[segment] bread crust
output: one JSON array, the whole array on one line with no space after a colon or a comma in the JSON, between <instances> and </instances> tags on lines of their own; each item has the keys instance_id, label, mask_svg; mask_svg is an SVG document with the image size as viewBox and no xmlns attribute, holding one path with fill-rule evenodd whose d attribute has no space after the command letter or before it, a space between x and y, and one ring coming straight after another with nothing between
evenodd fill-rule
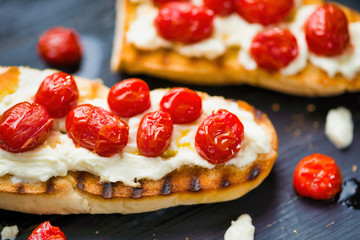
<instances>
[{"instance_id":1,"label":"bread crust","mask_svg":"<svg viewBox=\"0 0 360 240\"><path fill-rule=\"evenodd\" d=\"M125 214L152 211L173 206L226 201L232 200L240 197L256 187L267 177L271 170L277 155L278 140L274 127L266 115L243 101L236 101L239 107L253 114L255 121L264 129L271 140L271 151L266 154L259 154L257 159L248 166L240 168L230 165L218 165L213 169L185 166L168 174L160 180L139 179L140 187L127 186L120 182L113 183L100 181L99 177L85 172L70 172L64 177L54 177L45 182L22 182L16 183L12 182L12 176L8 175L0 177L0 208L15 211L37 214L117 213ZM81 97L92 98L106 97L109 89L99 82L75 77L76 81L81 93Z\"/></svg>"},{"instance_id":2,"label":"bread crust","mask_svg":"<svg viewBox=\"0 0 360 240\"><path fill-rule=\"evenodd\" d=\"M237 62L237 48L229 49L224 55L214 60L210 60L203 58L188 58L168 49L160 49L152 51L139 50L130 43L126 41L126 33L136 16L136 5L128 0L117 0L117 16L113 50L111 62L111 68L114 72L119 71L123 71L132 74L142 73L184 83L208 85L247 84L277 91L288 94L311 97L339 95L345 92L354 92L360 90L360 73L357 74L354 79L350 80L346 78L341 74L337 74L333 77L328 76L326 72L308 62L307 66L296 75L288 76L284 76L277 72L270 72L259 68L251 71L245 69ZM355 22L360 21L360 14L349 8L340 5L350 22ZM319 4L324 2L319 0L304 0L304 4Z\"/></svg>"}]
</instances>

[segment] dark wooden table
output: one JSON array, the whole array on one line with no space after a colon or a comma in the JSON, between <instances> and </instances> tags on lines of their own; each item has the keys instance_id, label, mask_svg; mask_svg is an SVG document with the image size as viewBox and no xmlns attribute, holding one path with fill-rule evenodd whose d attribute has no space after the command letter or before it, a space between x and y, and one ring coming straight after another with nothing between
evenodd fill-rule
<instances>
[{"instance_id":1,"label":"dark wooden table","mask_svg":"<svg viewBox=\"0 0 360 240\"><path fill-rule=\"evenodd\" d=\"M290 96L246 86L209 87L187 86L197 90L205 91L212 95L223 95L228 98L241 99L249 102L269 115L277 130L279 138L279 156L271 173L261 186L240 199L224 203L190 206L181 206L149 213L126 215L117 214L103 215L38 216L0 210L0 230L3 226L17 224L21 230L17 239L26 239L37 225L46 220L50 220L52 224L61 227L68 239L188 239L192 240L207 239L222 239L232 220L244 213L250 214L256 229L255 239L360 239L360 211L349 208L336 202L323 202L307 200L297 196L292 187L292 175L298 160L312 153L319 152L334 157L341 169L345 180L359 177L360 170L355 170L355 166L360 167L360 94L347 94L337 97L310 99ZM37 56L36 45L39 35L48 28L58 25L75 28L81 35L85 48L85 57L80 69L74 74L93 79L102 78L108 87L129 76L111 73L109 65L114 29L114 0L65 0L61 1L21 0L0 0L0 65L23 65L43 69L47 67ZM346 150L338 150L330 143L324 134L324 123L328 110L339 106L345 106L352 111L355 128L354 143ZM151 88L181 86L181 85L150 77L140 76L146 80ZM360 11L360 0L339 0L339 1ZM309 106L315 106L315 111L309 111ZM274 109L277 103L280 110Z\"/></svg>"}]
</instances>

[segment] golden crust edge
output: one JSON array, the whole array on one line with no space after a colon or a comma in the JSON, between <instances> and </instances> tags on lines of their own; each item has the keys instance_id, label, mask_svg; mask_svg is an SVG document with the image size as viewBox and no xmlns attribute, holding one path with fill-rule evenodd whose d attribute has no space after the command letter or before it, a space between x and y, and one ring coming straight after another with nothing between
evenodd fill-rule
<instances>
[{"instance_id":1,"label":"golden crust edge","mask_svg":"<svg viewBox=\"0 0 360 240\"><path fill-rule=\"evenodd\" d=\"M142 51L127 43L125 34L135 10L135 5L128 1L117 0L117 16L121 16L121 25L117 19L111 65L112 72L121 71L131 74L146 74L155 76L173 81L192 84L214 85L245 84L262 87L268 89L292 95L312 97L321 97L338 95L348 92L360 91L360 73L358 73L354 79L350 80L339 74L332 78L328 76L325 72L309 63L306 68L296 75L286 77L277 72L272 73L259 69L252 71L246 70L237 63L236 57L231 49L222 57L216 60L212 61L201 58L187 58L170 50ZM350 22L360 21L360 14L350 8L340 5L345 12ZM305 0L304 4L318 4L324 2L319 0Z\"/></svg>"}]
</instances>

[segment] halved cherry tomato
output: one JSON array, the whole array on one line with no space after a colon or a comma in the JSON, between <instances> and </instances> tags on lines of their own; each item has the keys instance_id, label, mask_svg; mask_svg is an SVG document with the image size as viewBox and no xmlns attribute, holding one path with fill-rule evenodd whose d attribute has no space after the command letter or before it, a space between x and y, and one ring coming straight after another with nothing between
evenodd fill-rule
<instances>
[{"instance_id":1,"label":"halved cherry tomato","mask_svg":"<svg viewBox=\"0 0 360 240\"><path fill-rule=\"evenodd\" d=\"M131 117L143 112L149 108L151 104L150 97L150 93L148 85L143 80L134 78L125 80L114 85L110 90L108 97L108 104L112 112L116 113L119 117Z\"/></svg>"},{"instance_id":2,"label":"halved cherry tomato","mask_svg":"<svg viewBox=\"0 0 360 240\"><path fill-rule=\"evenodd\" d=\"M312 198L318 200L328 200L334 198L339 191L340 193L342 186L342 174L334 159L328 156L319 153L315 153L306 157L299 162L294 172L293 179L293 185L296 191L300 196Z\"/></svg>"},{"instance_id":3,"label":"halved cherry tomato","mask_svg":"<svg viewBox=\"0 0 360 240\"><path fill-rule=\"evenodd\" d=\"M46 62L51 65L60 67L71 66L78 64L81 61L83 52L81 43L80 38L76 30L68 28L60 27L53 27L42 34L38 43L38 53L42 59Z\"/></svg>"},{"instance_id":4,"label":"halved cherry tomato","mask_svg":"<svg viewBox=\"0 0 360 240\"><path fill-rule=\"evenodd\" d=\"M214 13L219 15L226 16L231 14L237 11L237 7L236 0L203 0L205 6L210 9L214 11Z\"/></svg>"},{"instance_id":5,"label":"halved cherry tomato","mask_svg":"<svg viewBox=\"0 0 360 240\"><path fill-rule=\"evenodd\" d=\"M310 51L318 55L333 56L341 54L345 50L349 43L350 39L348 25L348 21L343 11L338 7L335 4L329 3L321 6L310 16L305 25L305 31L307 43Z\"/></svg>"},{"instance_id":6,"label":"halved cherry tomato","mask_svg":"<svg viewBox=\"0 0 360 240\"><path fill-rule=\"evenodd\" d=\"M107 111L100 107L96 107L89 104L82 104L84 105L79 105L70 111L66 120L66 129L69 137L73 140L74 144L93 151L102 156L107 157L119 152L127 145L129 132L129 126L115 115Z\"/></svg>"},{"instance_id":7,"label":"halved cherry tomato","mask_svg":"<svg viewBox=\"0 0 360 240\"><path fill-rule=\"evenodd\" d=\"M187 88L173 88L165 94L161 100L160 105L161 110L169 113L172 117L175 124L183 124L190 123L194 121L201 115L202 109L202 100L200 96L194 91Z\"/></svg>"},{"instance_id":8,"label":"halved cherry tomato","mask_svg":"<svg viewBox=\"0 0 360 240\"><path fill-rule=\"evenodd\" d=\"M141 120L138 128L137 137L137 145L139 150L142 155L149 157L155 157L161 155L168 147L170 143L173 130L173 122L170 114L166 112L160 111L156 111L145 114Z\"/></svg>"},{"instance_id":9,"label":"halved cherry tomato","mask_svg":"<svg viewBox=\"0 0 360 240\"><path fill-rule=\"evenodd\" d=\"M66 238L64 234L59 228L59 227L52 226L49 221L46 221L39 225L32 233L29 237L28 240L66 240Z\"/></svg>"},{"instance_id":10,"label":"halved cherry tomato","mask_svg":"<svg viewBox=\"0 0 360 240\"><path fill-rule=\"evenodd\" d=\"M188 0L153 0L154 4L158 5L159 6L163 5L170 2L179 1L190 1Z\"/></svg>"},{"instance_id":11,"label":"halved cherry tomato","mask_svg":"<svg viewBox=\"0 0 360 240\"><path fill-rule=\"evenodd\" d=\"M231 159L239 152L244 134L244 129L243 125L237 116L230 112L226 110L221 109L207 117L199 127L196 134L195 139L195 146L198 153L210 163L215 164L219 164L224 163Z\"/></svg>"},{"instance_id":12,"label":"halved cherry tomato","mask_svg":"<svg viewBox=\"0 0 360 240\"><path fill-rule=\"evenodd\" d=\"M79 92L76 83L74 79L71 75L61 72L57 72L48 76L44 79L35 95L34 102L43 105L47 109L51 116L55 118L59 118L63 117L67 115L69 111L77 105L79 96Z\"/></svg>"},{"instance_id":13,"label":"halved cherry tomato","mask_svg":"<svg viewBox=\"0 0 360 240\"><path fill-rule=\"evenodd\" d=\"M294 0L237 0L238 10L239 15L243 18L250 23L259 23L263 25L267 25L272 24L279 22L285 18L289 15L294 6Z\"/></svg>"},{"instance_id":14,"label":"halved cherry tomato","mask_svg":"<svg viewBox=\"0 0 360 240\"><path fill-rule=\"evenodd\" d=\"M43 143L47 138L51 130L54 119L51 118L45 107L35 103L33 104L26 102L21 102L4 112L0 119L0 147L3 149L14 153L27 151L35 148Z\"/></svg>"},{"instance_id":15,"label":"halved cherry tomato","mask_svg":"<svg viewBox=\"0 0 360 240\"><path fill-rule=\"evenodd\" d=\"M297 41L295 37L289 30L285 29L277 28L273 28L259 33L255 36L252 42L250 51L258 66L267 70L278 70L282 68L287 66L291 61L295 59L298 54L298 48Z\"/></svg>"},{"instance_id":16,"label":"halved cherry tomato","mask_svg":"<svg viewBox=\"0 0 360 240\"><path fill-rule=\"evenodd\" d=\"M213 31L213 26L214 12L206 7L200 6L187 2L169 2L161 7L159 11L158 15L155 20L155 26L158 32L163 38L167 40L172 41L188 44L195 43L210 37Z\"/></svg>"}]
</instances>

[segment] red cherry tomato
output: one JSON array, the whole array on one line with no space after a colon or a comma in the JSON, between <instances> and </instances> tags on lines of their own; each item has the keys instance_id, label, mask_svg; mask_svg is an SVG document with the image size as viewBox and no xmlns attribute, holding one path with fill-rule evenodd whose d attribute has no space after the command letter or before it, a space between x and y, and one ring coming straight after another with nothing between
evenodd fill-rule
<instances>
[{"instance_id":1,"label":"red cherry tomato","mask_svg":"<svg viewBox=\"0 0 360 240\"><path fill-rule=\"evenodd\" d=\"M179 1L189 1L187 0L153 0L154 4L155 4L159 6L163 5L170 2Z\"/></svg>"},{"instance_id":2,"label":"red cherry tomato","mask_svg":"<svg viewBox=\"0 0 360 240\"><path fill-rule=\"evenodd\" d=\"M115 115L107 111L102 108L93 106L89 104L82 104L84 105L79 105L70 111L66 120L66 129L69 136L73 141L75 145L91 150L102 156L107 157L119 152L127 145L129 130L129 126Z\"/></svg>"},{"instance_id":3,"label":"red cherry tomato","mask_svg":"<svg viewBox=\"0 0 360 240\"><path fill-rule=\"evenodd\" d=\"M79 96L79 92L74 78L70 75L62 72L58 72L53 74L46 77L41 84L35 96L34 101L35 102L44 106L48 111L52 117L56 118L60 118L66 116L69 111L77 105Z\"/></svg>"},{"instance_id":4,"label":"red cherry tomato","mask_svg":"<svg viewBox=\"0 0 360 240\"><path fill-rule=\"evenodd\" d=\"M173 122L170 114L162 111L156 111L145 114L141 120L138 128L137 137L137 144L138 148L142 155L149 157L155 157L161 155L168 147L170 143L173 130Z\"/></svg>"},{"instance_id":5,"label":"red cherry tomato","mask_svg":"<svg viewBox=\"0 0 360 240\"><path fill-rule=\"evenodd\" d=\"M190 123L194 121L201 115L202 109L202 100L198 94L194 91L187 88L174 88L165 94L161 100L160 105L161 110L169 113L172 117L175 124L183 124Z\"/></svg>"},{"instance_id":6,"label":"red cherry tomato","mask_svg":"<svg viewBox=\"0 0 360 240\"><path fill-rule=\"evenodd\" d=\"M226 16L231 14L237 11L237 7L236 0L203 0L204 4L204 6L214 11L214 13L219 15Z\"/></svg>"},{"instance_id":7,"label":"red cherry tomato","mask_svg":"<svg viewBox=\"0 0 360 240\"><path fill-rule=\"evenodd\" d=\"M38 53L42 59L50 65L62 67L67 66L72 66L78 64L81 60L83 51L79 36L76 30L68 28L60 27L55 27L48 30L40 36L40 39L38 43Z\"/></svg>"},{"instance_id":8,"label":"red cherry tomato","mask_svg":"<svg viewBox=\"0 0 360 240\"><path fill-rule=\"evenodd\" d=\"M294 0L237 0L238 12L240 16L250 23L259 23L263 25L267 25L272 24L279 22L288 16L294 6Z\"/></svg>"},{"instance_id":9,"label":"red cherry tomato","mask_svg":"<svg viewBox=\"0 0 360 240\"><path fill-rule=\"evenodd\" d=\"M150 93L148 85L142 79L131 79L125 80L114 85L110 90L108 97L108 104L111 110L112 111L121 117L131 117L143 112L149 108L151 104L150 97Z\"/></svg>"},{"instance_id":10,"label":"red cherry tomato","mask_svg":"<svg viewBox=\"0 0 360 240\"><path fill-rule=\"evenodd\" d=\"M39 225L32 233L29 237L28 240L66 240L66 238L64 234L59 228L59 227L52 226L49 221L46 221Z\"/></svg>"},{"instance_id":11,"label":"red cherry tomato","mask_svg":"<svg viewBox=\"0 0 360 240\"><path fill-rule=\"evenodd\" d=\"M188 2L171 2L164 5L160 8L158 15L155 20L155 26L158 32L163 38L168 40L182 43L187 44L195 43L210 37L213 31L213 23L214 15L213 11L202 6L198 6Z\"/></svg>"},{"instance_id":12,"label":"red cherry tomato","mask_svg":"<svg viewBox=\"0 0 360 240\"><path fill-rule=\"evenodd\" d=\"M0 119L0 147L3 149L14 153L27 151L35 148L43 143L47 138L51 130L54 119L51 118L45 107L37 104L31 104L27 102L21 102L4 112Z\"/></svg>"},{"instance_id":13,"label":"red cherry tomato","mask_svg":"<svg viewBox=\"0 0 360 240\"><path fill-rule=\"evenodd\" d=\"M236 115L226 110L221 109L207 117L199 127L196 134L195 139L195 146L198 153L210 163L215 164L219 164L224 163L231 159L237 154L241 147L241 143L244 135L244 129L243 125Z\"/></svg>"},{"instance_id":14,"label":"red cherry tomato","mask_svg":"<svg viewBox=\"0 0 360 240\"><path fill-rule=\"evenodd\" d=\"M302 196L312 198L318 200L328 200L334 198L337 193L341 191L342 185L342 174L334 159L328 156L319 153L315 153L306 157L299 162L294 172L293 181L293 185L297 193Z\"/></svg>"},{"instance_id":15,"label":"red cherry tomato","mask_svg":"<svg viewBox=\"0 0 360 240\"><path fill-rule=\"evenodd\" d=\"M287 66L291 61L295 59L298 54L298 48L297 41L295 37L289 30L278 28L274 28L272 29L266 30L257 34L254 38L251 45L250 51L258 66L267 70L278 70L282 68Z\"/></svg>"},{"instance_id":16,"label":"red cherry tomato","mask_svg":"<svg viewBox=\"0 0 360 240\"><path fill-rule=\"evenodd\" d=\"M338 7L334 4L330 3L321 6L310 16L305 25L305 30L306 38L309 50L316 54L321 55L333 56L341 54L345 50L349 43L350 39L348 27L348 22L346 17L343 11Z\"/></svg>"}]
</instances>

